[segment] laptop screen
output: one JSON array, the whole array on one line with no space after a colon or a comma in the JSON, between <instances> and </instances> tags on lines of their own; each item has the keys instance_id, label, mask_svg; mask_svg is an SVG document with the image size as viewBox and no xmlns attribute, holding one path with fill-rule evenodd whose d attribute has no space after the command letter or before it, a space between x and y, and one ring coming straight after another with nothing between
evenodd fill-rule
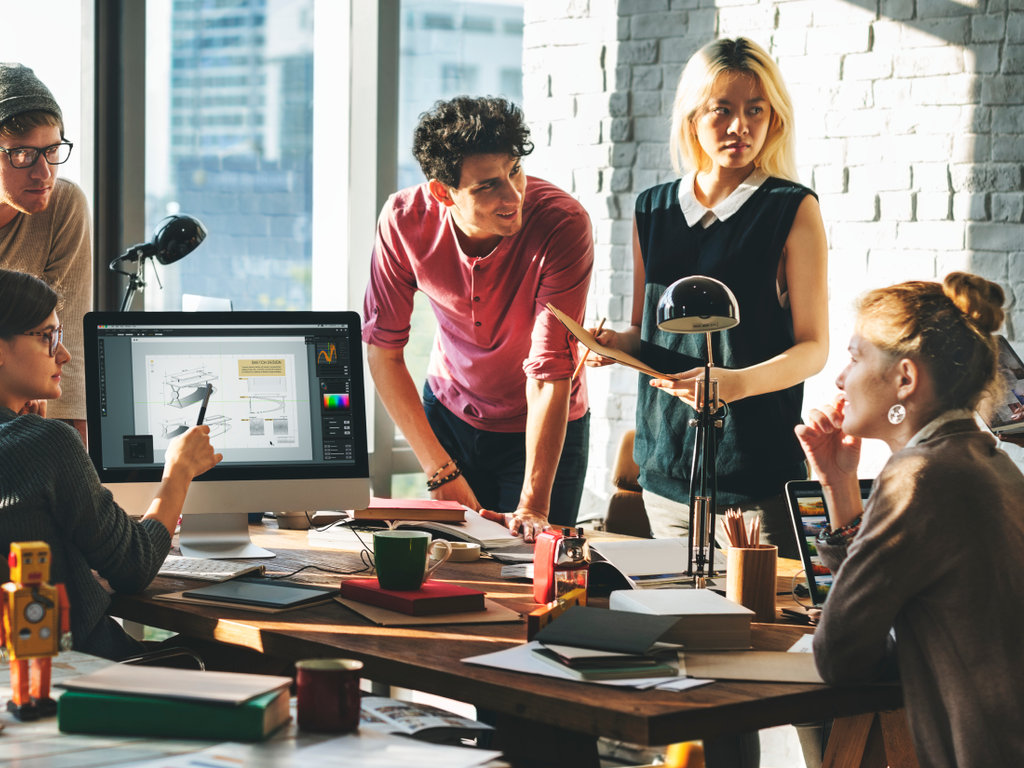
<instances>
[{"instance_id":1,"label":"laptop screen","mask_svg":"<svg viewBox=\"0 0 1024 768\"><path fill-rule=\"evenodd\" d=\"M829 519L825 499L820 482L813 480L791 481L786 484L786 492L793 525L807 579L809 594L814 605L819 607L825 602L833 581L833 574L821 561L817 551L816 538ZM860 485L862 503L866 503L873 481L862 479Z\"/></svg>"}]
</instances>

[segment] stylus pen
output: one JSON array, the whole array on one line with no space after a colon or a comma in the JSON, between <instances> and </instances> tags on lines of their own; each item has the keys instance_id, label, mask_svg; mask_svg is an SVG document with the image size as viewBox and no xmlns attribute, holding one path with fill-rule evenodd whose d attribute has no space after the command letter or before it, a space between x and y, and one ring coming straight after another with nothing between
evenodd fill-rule
<instances>
[{"instance_id":1,"label":"stylus pen","mask_svg":"<svg viewBox=\"0 0 1024 768\"><path fill-rule=\"evenodd\" d=\"M200 409L197 420L197 426L203 424L208 404L213 391L212 383L207 383L207 390Z\"/></svg>"}]
</instances>

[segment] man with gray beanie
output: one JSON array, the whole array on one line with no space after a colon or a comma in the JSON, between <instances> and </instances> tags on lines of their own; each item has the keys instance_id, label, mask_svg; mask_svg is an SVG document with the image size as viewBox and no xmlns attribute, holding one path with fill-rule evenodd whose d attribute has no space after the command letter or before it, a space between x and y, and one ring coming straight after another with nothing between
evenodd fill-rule
<instances>
[{"instance_id":1,"label":"man with gray beanie","mask_svg":"<svg viewBox=\"0 0 1024 768\"><path fill-rule=\"evenodd\" d=\"M62 397L47 405L47 416L63 419L75 426L85 439L86 434L82 329L83 315L91 308L92 280L90 221L84 194L73 182L57 178L57 167L68 159L73 144L65 140L62 113L51 92L28 67L14 63L0 63L0 153L7 156L0 158L0 267L33 274L47 282L63 296L58 311L71 361L63 367Z\"/></svg>"}]
</instances>

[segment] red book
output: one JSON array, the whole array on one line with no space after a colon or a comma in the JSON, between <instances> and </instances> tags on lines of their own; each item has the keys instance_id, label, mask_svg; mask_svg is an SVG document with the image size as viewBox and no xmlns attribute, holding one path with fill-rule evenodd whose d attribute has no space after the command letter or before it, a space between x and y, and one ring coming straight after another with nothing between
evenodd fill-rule
<instances>
[{"instance_id":1,"label":"red book","mask_svg":"<svg viewBox=\"0 0 1024 768\"><path fill-rule=\"evenodd\" d=\"M429 580L418 590L382 590L376 578L370 579L348 579L341 582L341 597L378 606L401 613L418 616L485 610L484 592L453 584Z\"/></svg>"},{"instance_id":2,"label":"red book","mask_svg":"<svg viewBox=\"0 0 1024 768\"><path fill-rule=\"evenodd\" d=\"M393 499L374 497L367 508L353 511L353 518L357 520L401 520L451 522L465 522L465 508L460 502L432 499Z\"/></svg>"}]
</instances>

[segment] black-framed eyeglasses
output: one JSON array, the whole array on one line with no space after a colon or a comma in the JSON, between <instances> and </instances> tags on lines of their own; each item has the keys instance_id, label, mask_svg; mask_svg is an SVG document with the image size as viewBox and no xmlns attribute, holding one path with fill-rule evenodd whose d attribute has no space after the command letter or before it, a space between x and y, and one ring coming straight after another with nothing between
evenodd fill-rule
<instances>
[{"instance_id":1,"label":"black-framed eyeglasses","mask_svg":"<svg viewBox=\"0 0 1024 768\"><path fill-rule=\"evenodd\" d=\"M48 342L48 351L51 358L55 356L58 345L63 342L63 328L62 324L52 329L44 331L35 331L23 332L19 335L35 336L39 336Z\"/></svg>"},{"instance_id":2,"label":"black-framed eyeglasses","mask_svg":"<svg viewBox=\"0 0 1024 768\"><path fill-rule=\"evenodd\" d=\"M41 148L33 147L16 147L10 148L0 147L0 152L6 154L12 167L19 169L29 168L35 165L41 155L49 165L57 165L65 163L69 158L73 145L71 141L63 140L61 142Z\"/></svg>"}]
</instances>

